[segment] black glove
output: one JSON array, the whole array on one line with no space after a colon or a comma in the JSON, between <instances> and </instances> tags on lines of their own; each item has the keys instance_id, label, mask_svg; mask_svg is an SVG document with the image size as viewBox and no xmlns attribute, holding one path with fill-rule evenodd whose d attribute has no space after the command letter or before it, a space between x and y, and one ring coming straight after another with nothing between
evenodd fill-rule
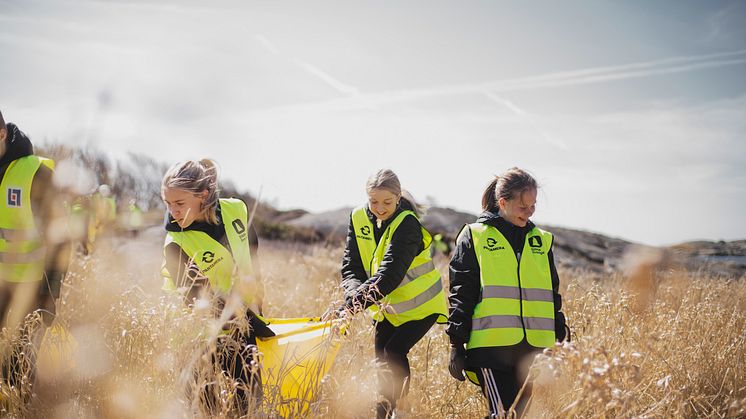
<instances>
[{"instance_id":1,"label":"black glove","mask_svg":"<svg viewBox=\"0 0 746 419\"><path fill-rule=\"evenodd\" d=\"M339 307L335 308L330 308L319 318L322 322L326 321L330 321L346 317L346 312L349 311L351 312L351 309L348 309L346 304L344 304Z\"/></svg>"},{"instance_id":2,"label":"black glove","mask_svg":"<svg viewBox=\"0 0 746 419\"><path fill-rule=\"evenodd\" d=\"M450 360L449 367L449 371L452 377L460 381L466 380L463 373L465 365L466 351L463 344L451 344Z\"/></svg>"},{"instance_id":3,"label":"black glove","mask_svg":"<svg viewBox=\"0 0 746 419\"><path fill-rule=\"evenodd\" d=\"M555 336L557 342L562 342L567 338L568 342L570 339L569 332L568 334L569 329L566 324L566 318L562 312L556 312L555 315Z\"/></svg>"},{"instance_id":4,"label":"black glove","mask_svg":"<svg viewBox=\"0 0 746 419\"><path fill-rule=\"evenodd\" d=\"M254 336L262 338L266 338L275 336L275 334L262 320L257 317L253 315L249 315L249 323L251 330L251 332Z\"/></svg>"}]
</instances>

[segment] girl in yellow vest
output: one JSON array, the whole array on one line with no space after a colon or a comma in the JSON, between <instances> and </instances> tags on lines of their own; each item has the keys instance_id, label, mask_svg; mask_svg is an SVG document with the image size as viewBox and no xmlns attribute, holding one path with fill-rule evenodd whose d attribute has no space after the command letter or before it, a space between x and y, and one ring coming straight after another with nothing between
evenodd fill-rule
<instances>
[{"instance_id":1,"label":"girl in yellow vest","mask_svg":"<svg viewBox=\"0 0 746 419\"><path fill-rule=\"evenodd\" d=\"M42 331L51 325L56 313L56 304L69 262L71 250L70 237L60 234L56 226L63 225L66 218L63 204L65 193L54 182L54 164L52 160L35 155L31 140L13 123L6 123L0 111L0 326L10 334L32 332L31 328L23 327L28 315L36 311L41 315L44 325L36 336L43 336ZM21 388L28 377L21 375L29 358L19 357L20 348L0 347L0 384ZM35 374L35 360L31 365L31 383Z\"/></svg>"},{"instance_id":2,"label":"girl in yellow vest","mask_svg":"<svg viewBox=\"0 0 746 419\"><path fill-rule=\"evenodd\" d=\"M238 384L236 391L236 408L244 415L251 402L248 396L253 394L255 403L261 399L261 381L258 370L249 365L256 352L256 337L266 337L274 335L261 318L262 290L256 265L252 264L258 243L256 234L248 222L248 211L244 202L237 199L219 199L217 169L213 160L204 159L199 161L188 161L171 166L162 181L162 197L168 208L164 254L164 290L179 290L184 293L187 304L191 306L201 295L207 294L216 302L215 313L231 320L224 327L226 332L218 338L217 354L212 357ZM230 299L240 301L239 308L226 316L222 312ZM207 388L207 394L202 396L209 406L217 401ZM229 335L241 342L240 349L226 341ZM243 316L247 316L249 329L238 327Z\"/></svg>"},{"instance_id":3,"label":"girl in yellow vest","mask_svg":"<svg viewBox=\"0 0 746 419\"><path fill-rule=\"evenodd\" d=\"M535 354L566 337L565 317L561 311L562 299L558 292L559 280L552 253L553 235L537 228L530 219L535 210L538 185L531 175L519 168L512 168L503 174L494 178L484 191L482 199L482 212L476 223L465 226L458 237L454 254L450 263L450 313L447 329L451 344L450 374L455 378L464 381L464 371L470 380L480 385L487 399L491 417L502 417L513 406L519 417L531 392L528 386L514 407L514 402L527 376L527 370Z\"/></svg>"},{"instance_id":4,"label":"girl in yellow vest","mask_svg":"<svg viewBox=\"0 0 746 419\"><path fill-rule=\"evenodd\" d=\"M430 254L432 238L419 222L420 210L411 196L401 188L398 177L390 170L381 170L367 180L368 204L354 210L351 215L342 267L342 285L345 291L345 309L350 314L366 308L371 309L375 321L375 355L380 367L378 374L380 400L377 405L377 418L392 417L398 399L407 394L410 372L407 354L436 322L445 323L447 313L446 301L439 272L435 269Z\"/></svg>"}]
</instances>

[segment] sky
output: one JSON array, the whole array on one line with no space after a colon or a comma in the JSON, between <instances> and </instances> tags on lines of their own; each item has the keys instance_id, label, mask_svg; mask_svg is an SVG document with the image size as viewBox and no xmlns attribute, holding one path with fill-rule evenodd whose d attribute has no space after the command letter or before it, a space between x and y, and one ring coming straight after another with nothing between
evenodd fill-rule
<instances>
[{"instance_id":1,"label":"sky","mask_svg":"<svg viewBox=\"0 0 746 419\"><path fill-rule=\"evenodd\" d=\"M221 177L283 209L302 208L317 212L365 203L365 180L379 168L391 168L417 200L478 214L483 190L492 177L515 165L531 172L541 185L534 222L597 232L645 244L666 245L691 240L746 239L746 2L742 1L416 1L184 1L0 0L0 108L8 121L17 123L36 143L60 142L103 150L115 159L134 151L167 163L209 157L219 162Z\"/></svg>"}]
</instances>

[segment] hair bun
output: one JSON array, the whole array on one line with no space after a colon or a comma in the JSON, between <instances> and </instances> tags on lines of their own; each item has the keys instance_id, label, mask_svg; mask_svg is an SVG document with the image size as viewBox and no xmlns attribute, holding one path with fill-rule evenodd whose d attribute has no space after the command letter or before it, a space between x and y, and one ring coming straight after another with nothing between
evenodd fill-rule
<instances>
[{"instance_id":1,"label":"hair bun","mask_svg":"<svg viewBox=\"0 0 746 419\"><path fill-rule=\"evenodd\" d=\"M212 168L216 167L216 164L214 160L208 158L205 158L200 160L199 159L199 163L203 165L206 168Z\"/></svg>"},{"instance_id":2,"label":"hair bun","mask_svg":"<svg viewBox=\"0 0 746 419\"><path fill-rule=\"evenodd\" d=\"M200 160L199 161L200 165L204 167L205 171L205 173L214 173L217 177L217 163L213 160L208 158L204 158Z\"/></svg>"}]
</instances>

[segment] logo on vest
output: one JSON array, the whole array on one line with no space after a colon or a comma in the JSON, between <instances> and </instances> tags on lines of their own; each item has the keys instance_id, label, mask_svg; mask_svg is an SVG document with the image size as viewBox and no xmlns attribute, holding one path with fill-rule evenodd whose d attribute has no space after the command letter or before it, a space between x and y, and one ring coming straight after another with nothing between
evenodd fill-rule
<instances>
[{"instance_id":1,"label":"logo on vest","mask_svg":"<svg viewBox=\"0 0 746 419\"><path fill-rule=\"evenodd\" d=\"M22 197L22 190L19 188L7 188L7 207L21 207Z\"/></svg>"},{"instance_id":2,"label":"logo on vest","mask_svg":"<svg viewBox=\"0 0 746 419\"><path fill-rule=\"evenodd\" d=\"M221 256L215 259L215 253L210 251L206 251L203 253L202 260L203 262L209 264L201 269L203 273L207 273L218 264L223 261L223 257Z\"/></svg>"},{"instance_id":3,"label":"logo on vest","mask_svg":"<svg viewBox=\"0 0 746 419\"><path fill-rule=\"evenodd\" d=\"M360 228L360 233L361 231L362 235L356 235L357 238L365 240L373 240L370 236L369 238L371 228L367 225Z\"/></svg>"},{"instance_id":4,"label":"logo on vest","mask_svg":"<svg viewBox=\"0 0 746 419\"><path fill-rule=\"evenodd\" d=\"M487 245L482 248L486 250L491 252L493 251L502 250L506 249L502 246L497 246L497 240L494 240L496 239L489 237L486 241Z\"/></svg>"},{"instance_id":5,"label":"logo on vest","mask_svg":"<svg viewBox=\"0 0 746 419\"><path fill-rule=\"evenodd\" d=\"M234 229L239 236L240 241L244 241L247 239L246 228L241 219L235 219L232 223L232 225Z\"/></svg>"},{"instance_id":6,"label":"logo on vest","mask_svg":"<svg viewBox=\"0 0 746 419\"><path fill-rule=\"evenodd\" d=\"M529 245L533 254L538 254L542 255L545 253L542 249L543 244L540 236L533 236L528 238L528 243Z\"/></svg>"}]
</instances>

